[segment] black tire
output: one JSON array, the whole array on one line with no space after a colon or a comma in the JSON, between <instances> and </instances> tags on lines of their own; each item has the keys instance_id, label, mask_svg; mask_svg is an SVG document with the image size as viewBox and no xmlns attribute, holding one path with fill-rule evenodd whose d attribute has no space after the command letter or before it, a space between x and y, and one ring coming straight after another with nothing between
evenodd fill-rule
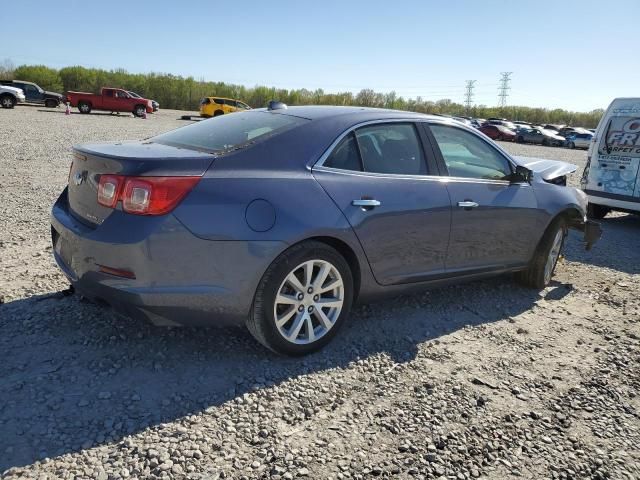
<instances>
[{"instance_id":1,"label":"black tire","mask_svg":"<svg viewBox=\"0 0 640 480\"><path fill-rule=\"evenodd\" d=\"M345 259L333 248L323 243L315 241L306 241L290 248L277 257L268 268L260 282L255 295L252 310L247 321L247 326L250 332L262 345L279 354L293 356L305 355L320 349L330 342L344 323L349 314L353 299L353 278L351 270ZM343 299L342 307L332 326L318 339L309 343L297 344L285 339L278 329L275 318L276 298L287 277L302 264L311 260L326 261L338 271L343 283L342 295ZM317 314L312 313L314 320L318 322ZM296 319L297 313L293 313L292 322ZM291 309L297 309L296 305L292 305Z\"/></svg>"},{"instance_id":2,"label":"black tire","mask_svg":"<svg viewBox=\"0 0 640 480\"><path fill-rule=\"evenodd\" d=\"M215 117L223 115L225 113L221 110L217 110L215 111L213 116Z\"/></svg>"},{"instance_id":3,"label":"black tire","mask_svg":"<svg viewBox=\"0 0 640 480\"><path fill-rule=\"evenodd\" d=\"M518 144L519 143L524 143L524 138L522 136L518 136L516 140Z\"/></svg>"},{"instance_id":4,"label":"black tire","mask_svg":"<svg viewBox=\"0 0 640 480\"><path fill-rule=\"evenodd\" d=\"M55 101L57 100L50 99L46 99L44 105L48 108L55 108L59 106L59 102Z\"/></svg>"},{"instance_id":5,"label":"black tire","mask_svg":"<svg viewBox=\"0 0 640 480\"><path fill-rule=\"evenodd\" d=\"M573 142L569 142L568 148L569 147L571 149L575 149L575 143Z\"/></svg>"},{"instance_id":6,"label":"black tire","mask_svg":"<svg viewBox=\"0 0 640 480\"><path fill-rule=\"evenodd\" d=\"M589 203L588 206L587 213L588 217L599 220L604 218L611 210L610 208L603 206L595 204Z\"/></svg>"},{"instance_id":7,"label":"black tire","mask_svg":"<svg viewBox=\"0 0 640 480\"><path fill-rule=\"evenodd\" d=\"M78 103L77 107L80 113L84 114L88 114L90 113L92 108L90 103L82 101Z\"/></svg>"},{"instance_id":8,"label":"black tire","mask_svg":"<svg viewBox=\"0 0 640 480\"><path fill-rule=\"evenodd\" d=\"M146 112L146 107L143 105L137 105L134 107L133 114L135 116L141 118L145 116Z\"/></svg>"},{"instance_id":9,"label":"black tire","mask_svg":"<svg viewBox=\"0 0 640 480\"><path fill-rule=\"evenodd\" d=\"M4 108L10 109L14 108L17 102L16 98L10 94L5 94L1 96L0 97L0 105Z\"/></svg>"},{"instance_id":10,"label":"black tire","mask_svg":"<svg viewBox=\"0 0 640 480\"><path fill-rule=\"evenodd\" d=\"M546 138L542 140L542 146L549 146L549 143L547 139Z\"/></svg>"},{"instance_id":11,"label":"black tire","mask_svg":"<svg viewBox=\"0 0 640 480\"><path fill-rule=\"evenodd\" d=\"M545 232L536 249L527 269L517 273L516 277L519 282L525 286L539 290L545 288L550 282L563 249L565 240L567 233L567 224L564 218L561 216L553 220ZM545 275L546 266L550 256L552 248L555 244L557 234L561 234L560 244L550 269L549 276Z\"/></svg>"}]
</instances>

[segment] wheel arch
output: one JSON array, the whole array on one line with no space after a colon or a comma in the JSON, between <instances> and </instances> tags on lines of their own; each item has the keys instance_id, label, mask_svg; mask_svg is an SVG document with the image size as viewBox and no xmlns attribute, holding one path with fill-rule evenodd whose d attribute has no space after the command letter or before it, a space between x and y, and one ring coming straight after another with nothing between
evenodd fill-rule
<instances>
[{"instance_id":1,"label":"wheel arch","mask_svg":"<svg viewBox=\"0 0 640 480\"><path fill-rule=\"evenodd\" d=\"M315 241L329 245L344 257L350 267L354 282L354 289L353 294L354 304L357 299L360 289L362 277L361 276L361 269L358 257L352 247L342 240L336 237L326 236L316 236L314 237L310 237L297 243L301 243L307 241Z\"/></svg>"}]
</instances>

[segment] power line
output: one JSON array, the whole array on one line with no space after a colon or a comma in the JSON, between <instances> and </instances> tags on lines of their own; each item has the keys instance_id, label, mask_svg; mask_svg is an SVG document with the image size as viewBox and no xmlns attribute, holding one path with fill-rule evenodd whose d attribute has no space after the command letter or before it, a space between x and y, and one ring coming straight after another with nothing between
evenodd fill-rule
<instances>
[{"instance_id":1,"label":"power line","mask_svg":"<svg viewBox=\"0 0 640 480\"><path fill-rule=\"evenodd\" d=\"M465 86L465 94L464 98L465 108L467 115L469 114L473 101L474 92L473 92L476 80L467 80Z\"/></svg>"},{"instance_id":2,"label":"power line","mask_svg":"<svg viewBox=\"0 0 640 480\"><path fill-rule=\"evenodd\" d=\"M499 105L500 108L505 108L507 103L508 92L511 88L509 85L511 78L510 78L513 72L501 72L501 74L498 91Z\"/></svg>"}]
</instances>

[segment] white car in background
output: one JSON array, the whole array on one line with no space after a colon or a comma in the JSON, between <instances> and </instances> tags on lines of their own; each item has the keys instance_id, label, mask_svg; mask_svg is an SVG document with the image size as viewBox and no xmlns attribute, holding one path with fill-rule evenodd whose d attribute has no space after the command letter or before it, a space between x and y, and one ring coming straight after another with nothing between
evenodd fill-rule
<instances>
[{"instance_id":1,"label":"white car in background","mask_svg":"<svg viewBox=\"0 0 640 480\"><path fill-rule=\"evenodd\" d=\"M12 108L18 103L22 103L26 101L25 95L22 89L8 86L4 85L0 85L0 106L3 108Z\"/></svg>"},{"instance_id":2,"label":"white car in background","mask_svg":"<svg viewBox=\"0 0 640 480\"><path fill-rule=\"evenodd\" d=\"M586 166L581 179L581 187L588 196L589 202L588 214L592 217L598 219L602 218L611 211L620 211L632 213L640 213L640 178L639 174L640 156L640 98L615 98L600 121L589 147Z\"/></svg>"},{"instance_id":3,"label":"white car in background","mask_svg":"<svg viewBox=\"0 0 640 480\"><path fill-rule=\"evenodd\" d=\"M593 137L593 133L589 132L584 133L580 132L576 132L571 134L566 137L565 146L572 149L579 148L588 149L591 143Z\"/></svg>"}]
</instances>

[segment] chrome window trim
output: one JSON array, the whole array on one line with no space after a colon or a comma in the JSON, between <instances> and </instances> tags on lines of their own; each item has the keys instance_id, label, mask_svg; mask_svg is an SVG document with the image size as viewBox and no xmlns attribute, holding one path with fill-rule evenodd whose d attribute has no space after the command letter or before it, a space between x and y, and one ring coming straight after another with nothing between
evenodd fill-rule
<instances>
[{"instance_id":1,"label":"chrome window trim","mask_svg":"<svg viewBox=\"0 0 640 480\"><path fill-rule=\"evenodd\" d=\"M488 142L486 138L474 128L461 124L458 121L436 118L413 117L415 118L398 118L370 120L353 125L339 135L324 152L316 162L311 165L311 168L322 166L333 150L345 136L359 128L370 125L392 123L410 123L415 124L419 123L436 124L457 128L471 133L487 144L491 148L495 150L500 154L514 167L519 164L503 149L499 145Z\"/></svg>"},{"instance_id":2,"label":"chrome window trim","mask_svg":"<svg viewBox=\"0 0 640 480\"><path fill-rule=\"evenodd\" d=\"M337 137L316 162L311 166L312 170L318 167L324 166L324 163L343 138L357 129L365 126L378 124L399 123L408 123L415 124L425 119L419 118L391 118L389 119L379 119L362 122L354 125L350 127ZM328 169L332 169L332 167L323 167ZM415 132L418 136L419 139L419 133ZM343 170L341 169L335 169L333 170ZM393 176L397 174L389 174ZM359 173L365 173L364 171Z\"/></svg>"},{"instance_id":3,"label":"chrome window trim","mask_svg":"<svg viewBox=\"0 0 640 480\"><path fill-rule=\"evenodd\" d=\"M442 176L430 175L417 175L395 174L371 172L367 172L341 169L323 166L313 167L313 172L322 172L356 176L367 177L390 178L402 180L412 180L435 181L442 183L467 183L490 184L506 186L512 186L516 185L525 186L529 186L529 184L523 183L518 183L501 180L483 179L479 179L463 177Z\"/></svg>"},{"instance_id":4,"label":"chrome window trim","mask_svg":"<svg viewBox=\"0 0 640 480\"><path fill-rule=\"evenodd\" d=\"M518 165L510 156L510 155L499 146L490 144L484 137L473 129L453 120L424 118L423 116L417 118L399 118L370 120L353 125L339 135L311 167L311 172L315 171L372 177L404 179L418 179L436 181L444 183L451 182L462 183L460 182L487 184L502 185L512 185L529 186L529 184L516 183L503 180L481 179L463 177L430 175L417 175L395 174L348 170L323 166L326 160L341 141L348 135L357 129L368 125L394 123L410 123L414 124L421 123L432 123L461 129L470 132L496 150L500 154L504 156L513 168Z\"/></svg>"}]
</instances>

